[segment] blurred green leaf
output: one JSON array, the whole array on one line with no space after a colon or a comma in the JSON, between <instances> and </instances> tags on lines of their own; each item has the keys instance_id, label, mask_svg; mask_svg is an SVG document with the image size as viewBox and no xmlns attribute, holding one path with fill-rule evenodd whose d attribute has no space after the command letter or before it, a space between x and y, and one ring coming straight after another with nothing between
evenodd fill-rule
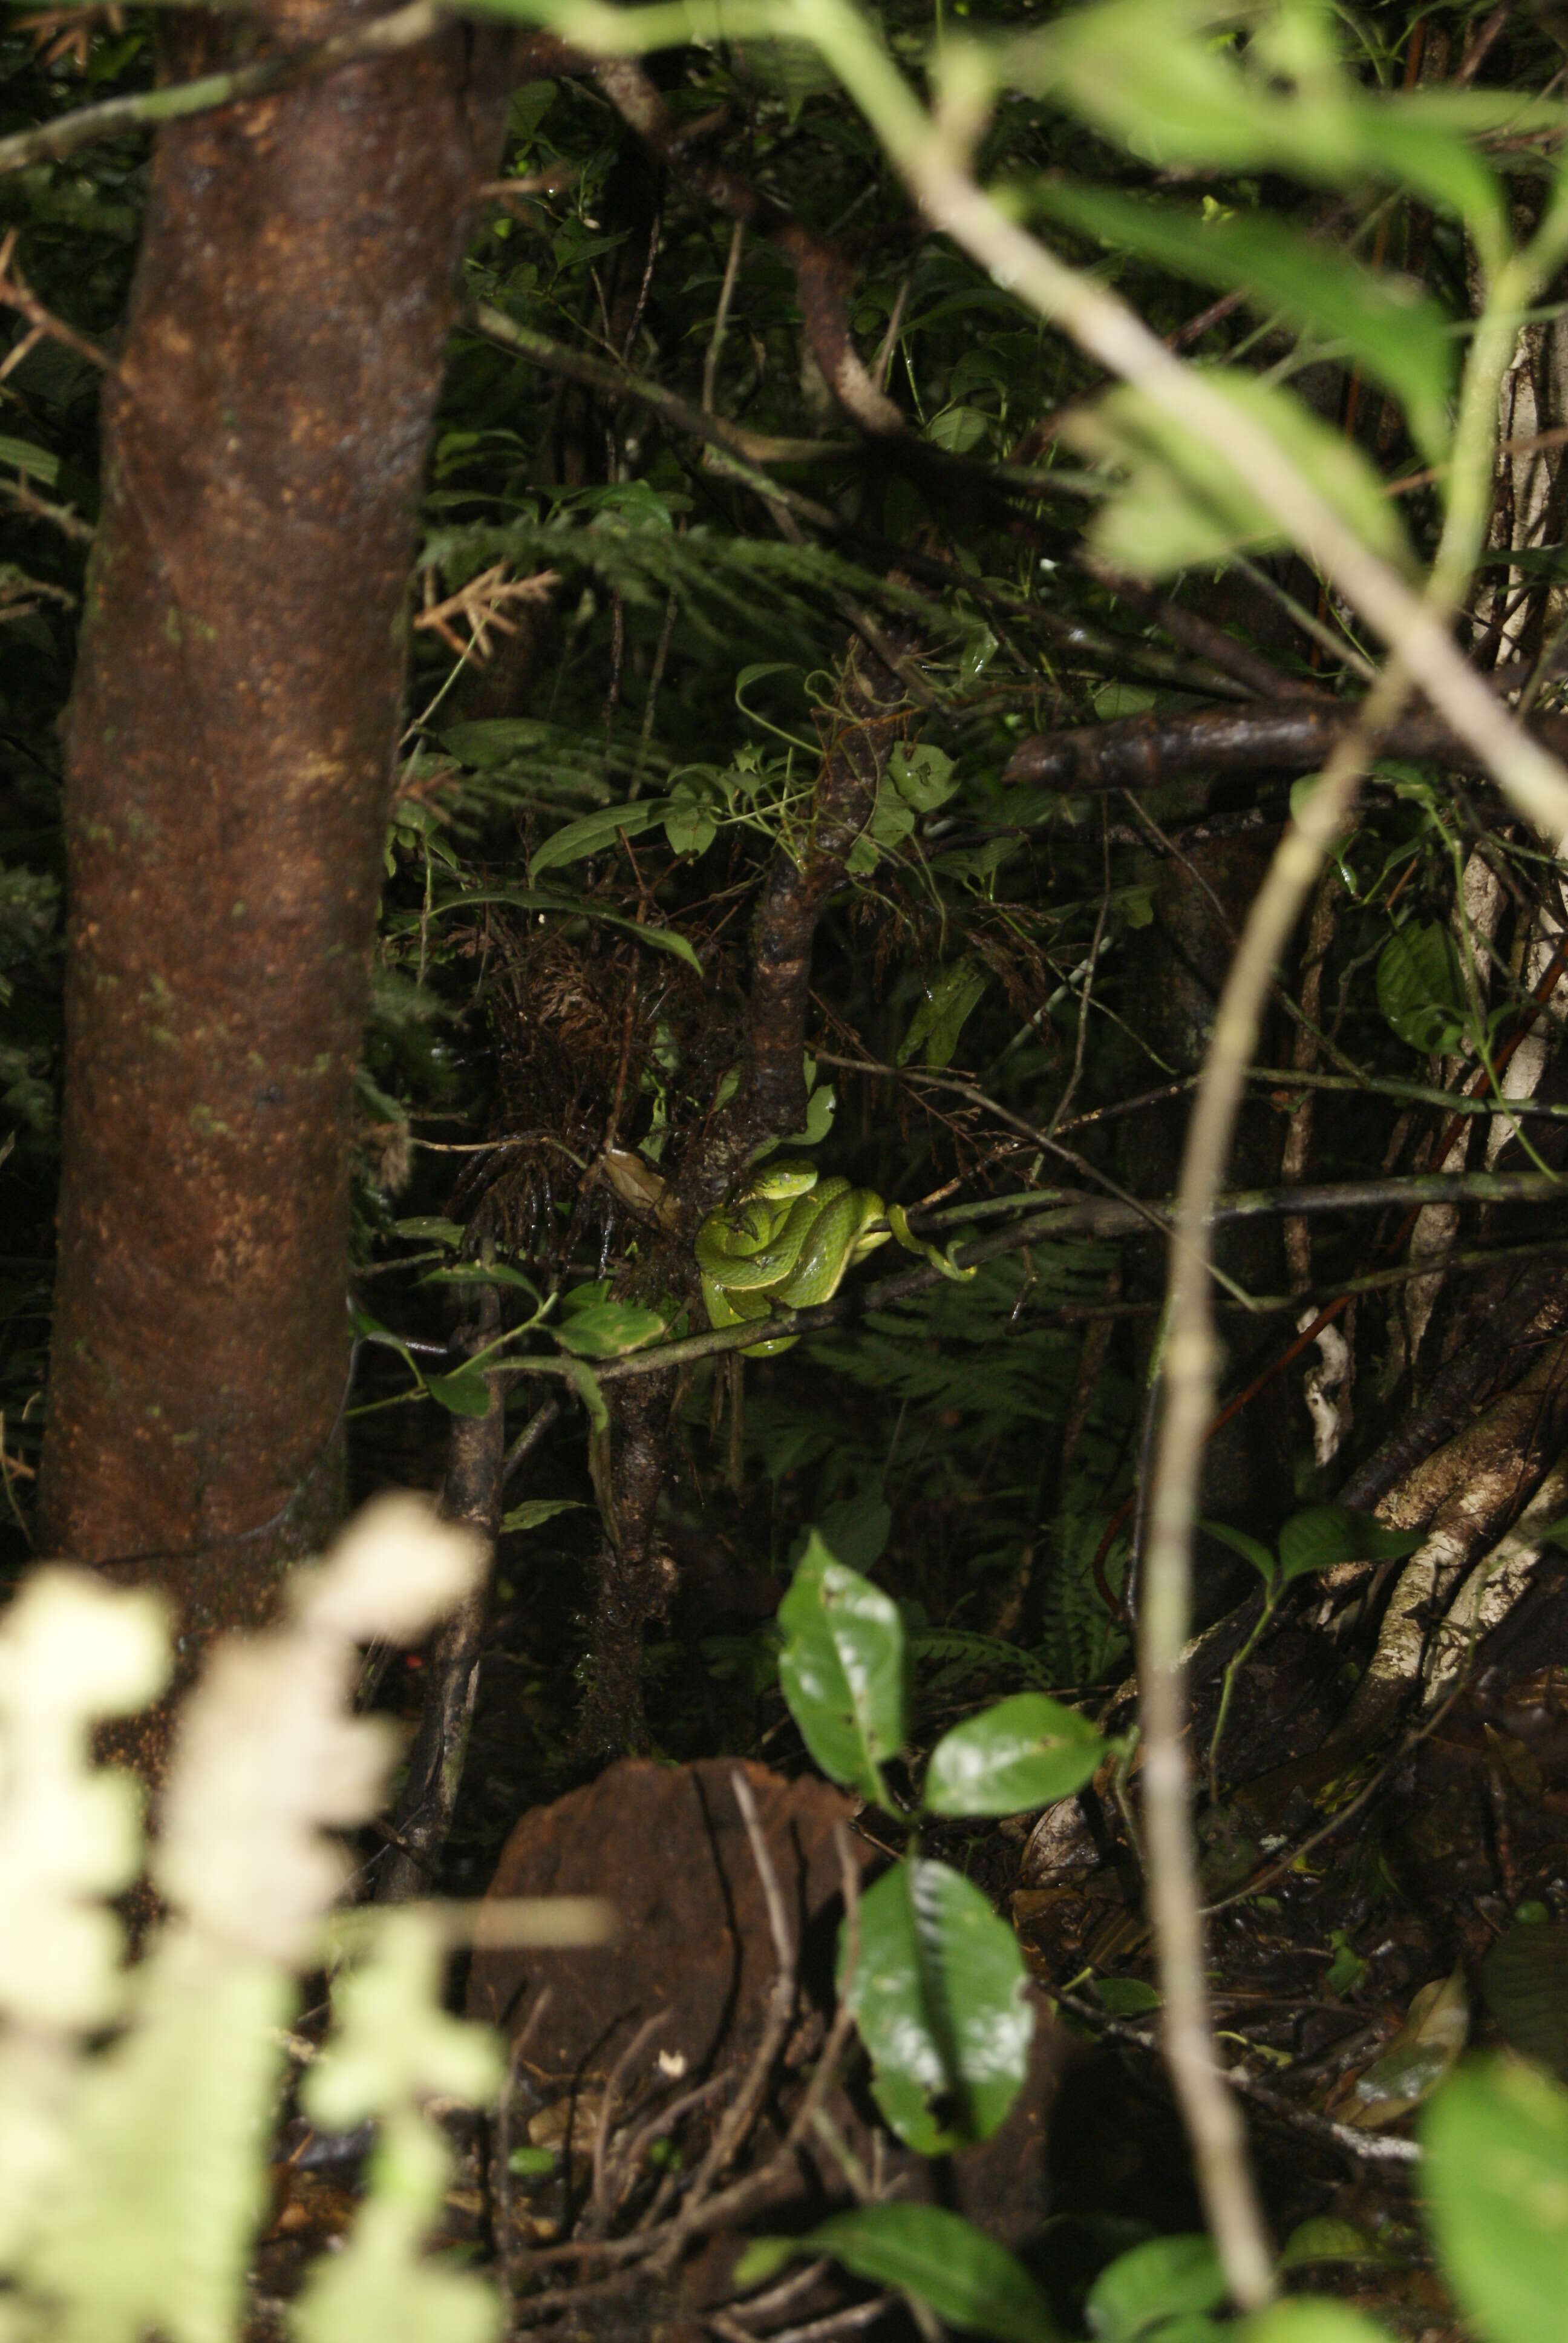
<instances>
[{"instance_id":1,"label":"blurred green leaf","mask_svg":"<svg viewBox=\"0 0 1568 2343\"><path fill-rule=\"evenodd\" d=\"M1466 2316L1487 2343L1540 2343L1562 2333L1568 2310L1568 2092L1531 2066L1498 2057L1473 2059L1443 2087L1425 2113L1421 2132L1426 2157L1421 2179L1427 2214L1442 2254L1444 2272Z\"/></svg>"},{"instance_id":2,"label":"blurred green leaf","mask_svg":"<svg viewBox=\"0 0 1568 2343\"><path fill-rule=\"evenodd\" d=\"M1132 576L1156 578L1195 564L1221 562L1237 549L1278 545L1282 534L1270 514L1232 468L1223 447L1186 430L1137 389L1122 386L1070 417L1061 437L1120 477L1090 532L1102 558ZM1408 574L1413 566L1402 523L1375 469L1362 450L1282 388L1237 372L1208 375L1207 386L1254 427L1263 427L1281 452L1363 545Z\"/></svg>"},{"instance_id":3,"label":"blurred green leaf","mask_svg":"<svg viewBox=\"0 0 1568 2343\"><path fill-rule=\"evenodd\" d=\"M1378 277L1308 236L1272 218L1251 214L1222 215L1047 180L1034 188L1034 200L1064 223L1196 280L1225 289L1240 288L1341 342L1371 376L1394 395L1404 406L1413 437L1430 463L1442 462L1450 438L1450 407L1456 371L1457 347L1444 314L1408 279Z\"/></svg>"},{"instance_id":4,"label":"blurred green leaf","mask_svg":"<svg viewBox=\"0 0 1568 2343\"><path fill-rule=\"evenodd\" d=\"M1183 2314L1204 2314L1224 2301L1226 2281L1211 2241L1204 2235L1181 2235L1150 2239L1117 2258L1096 2279L1085 2302L1084 2318L1095 2343L1141 2343L1141 2338L1164 2333L1166 2321Z\"/></svg>"}]
</instances>

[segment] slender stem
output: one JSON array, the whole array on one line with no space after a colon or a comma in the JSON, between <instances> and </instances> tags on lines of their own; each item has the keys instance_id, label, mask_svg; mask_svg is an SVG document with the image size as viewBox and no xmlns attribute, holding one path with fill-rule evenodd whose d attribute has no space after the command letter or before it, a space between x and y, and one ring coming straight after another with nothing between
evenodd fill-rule
<instances>
[{"instance_id":1,"label":"slender stem","mask_svg":"<svg viewBox=\"0 0 1568 2343\"><path fill-rule=\"evenodd\" d=\"M1210 1804L1216 1808L1220 1805L1218 1759L1234 1690L1241 1670L1272 1619L1275 1604L1274 1594L1267 1594L1258 1623L1225 1667L1218 1708L1209 1746L1207 1766Z\"/></svg>"}]
</instances>

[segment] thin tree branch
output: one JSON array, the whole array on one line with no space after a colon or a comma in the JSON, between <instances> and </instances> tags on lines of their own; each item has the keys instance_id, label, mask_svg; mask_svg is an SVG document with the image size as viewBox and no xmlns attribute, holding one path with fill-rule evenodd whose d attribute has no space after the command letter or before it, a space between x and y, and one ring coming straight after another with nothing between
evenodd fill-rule
<instances>
[{"instance_id":1,"label":"thin tree branch","mask_svg":"<svg viewBox=\"0 0 1568 2343\"><path fill-rule=\"evenodd\" d=\"M608 395L635 398L689 435L723 448L751 463L809 463L839 459L856 451L859 442L784 438L751 431L709 411L621 365L578 351L517 323L491 304L479 303L470 311L467 321L474 331L553 373Z\"/></svg>"},{"instance_id":2,"label":"thin tree branch","mask_svg":"<svg viewBox=\"0 0 1568 2343\"><path fill-rule=\"evenodd\" d=\"M1315 771L1358 722L1362 702L1293 698L1269 703L1161 711L1092 726L1064 729L1027 739L1015 749L1003 773L1004 782L1057 789L1064 795L1149 789L1194 773L1214 778L1267 770L1297 773ZM1420 710L1402 717L1382 733L1379 752L1409 759L1427 759L1470 774L1487 769L1485 761L1439 718ZM1568 755L1568 717L1541 717L1533 729L1555 753Z\"/></svg>"}]
</instances>

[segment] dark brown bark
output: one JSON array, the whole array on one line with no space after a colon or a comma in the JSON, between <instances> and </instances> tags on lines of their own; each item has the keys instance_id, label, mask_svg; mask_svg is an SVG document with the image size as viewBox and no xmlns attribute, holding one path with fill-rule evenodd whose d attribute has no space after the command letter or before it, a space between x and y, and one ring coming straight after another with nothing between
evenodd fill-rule
<instances>
[{"instance_id":1,"label":"dark brown bark","mask_svg":"<svg viewBox=\"0 0 1568 2343\"><path fill-rule=\"evenodd\" d=\"M347 1177L352 1102L405 659L405 601L421 481L471 191L494 166L506 100L505 44L454 29L427 47L171 128L160 136L123 354L106 390L104 504L68 732L65 798L71 923L60 1260L40 1507L41 1548L166 1587L179 1605L187 1663L216 1631L265 1616L280 1564L317 1544L340 1503L337 1459L347 1373ZM362 13L311 5L262 12L279 42L320 38ZM176 29L182 72L227 61L232 28L203 17Z\"/></svg>"}]
</instances>

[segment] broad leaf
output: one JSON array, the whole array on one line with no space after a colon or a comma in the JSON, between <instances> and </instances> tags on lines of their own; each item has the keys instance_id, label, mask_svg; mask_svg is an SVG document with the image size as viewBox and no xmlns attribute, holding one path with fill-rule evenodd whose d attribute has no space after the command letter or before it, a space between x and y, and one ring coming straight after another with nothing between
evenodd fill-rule
<instances>
[{"instance_id":1,"label":"broad leaf","mask_svg":"<svg viewBox=\"0 0 1568 2343\"><path fill-rule=\"evenodd\" d=\"M918 813L928 813L947 801L957 789L952 758L933 744L923 742L912 747L899 742L890 756L889 774L900 796Z\"/></svg>"},{"instance_id":2,"label":"broad leaf","mask_svg":"<svg viewBox=\"0 0 1568 2343\"><path fill-rule=\"evenodd\" d=\"M613 847L621 835L638 836L650 827L664 823L670 810L668 799L659 796L598 809L567 824L546 840L532 856L528 868L531 879L546 870L567 865Z\"/></svg>"},{"instance_id":3,"label":"broad leaf","mask_svg":"<svg viewBox=\"0 0 1568 2343\"><path fill-rule=\"evenodd\" d=\"M1166 2334L1165 2322L1183 2314L1204 2314L1224 2301L1227 2284L1212 2243L1206 2235L1181 2235L1149 2239L1119 2257L1098 2277L1085 2302L1085 2320L1096 2343L1140 2343L1140 2338Z\"/></svg>"},{"instance_id":4,"label":"broad leaf","mask_svg":"<svg viewBox=\"0 0 1568 2343\"><path fill-rule=\"evenodd\" d=\"M633 1303L606 1301L578 1310L554 1325L552 1331L562 1348L582 1358L617 1358L646 1346L664 1333L666 1322L659 1312Z\"/></svg>"},{"instance_id":5,"label":"broad leaf","mask_svg":"<svg viewBox=\"0 0 1568 2343\"><path fill-rule=\"evenodd\" d=\"M861 2035L874 2065L874 2097L893 2129L916 2151L931 2156L991 2135L1005 2117L1027 2073L1034 2020L1025 1992L1026 1972L1015 1936L976 1886L944 1864L914 1858L895 1865L868 1891L859 1906L859 1957L849 1989ZM846 1952L840 1936L840 1980Z\"/></svg>"},{"instance_id":6,"label":"broad leaf","mask_svg":"<svg viewBox=\"0 0 1568 2343\"><path fill-rule=\"evenodd\" d=\"M876 2285L897 2288L919 2300L950 2326L1010 2343L1056 2343L1056 2331L1045 2300L1028 2273L1010 2253L958 2214L942 2207L890 2202L866 2206L829 2218L799 2242L798 2251L829 2255L857 2276Z\"/></svg>"},{"instance_id":7,"label":"broad leaf","mask_svg":"<svg viewBox=\"0 0 1568 2343\"><path fill-rule=\"evenodd\" d=\"M1568 2316L1568 2092L1533 2068L1500 2058L1473 2060L1446 2085L1427 2111L1421 2131L1426 2157L1422 2180L1428 2215L1442 2253L1445 2273L1462 2308L1486 2343L1539 2343L1563 2333Z\"/></svg>"},{"instance_id":8,"label":"broad leaf","mask_svg":"<svg viewBox=\"0 0 1568 2343\"><path fill-rule=\"evenodd\" d=\"M1464 1039L1466 1003L1456 948L1446 928L1435 921L1408 924L1391 936L1379 955L1376 974L1376 994L1380 1011L1400 1040L1422 1054L1452 1052Z\"/></svg>"},{"instance_id":9,"label":"broad leaf","mask_svg":"<svg viewBox=\"0 0 1568 2343\"><path fill-rule=\"evenodd\" d=\"M1104 1750L1103 1739L1091 1723L1074 1711L1040 1693L1024 1693L1001 1702L948 1733L932 1752L924 1785L924 1805L931 1813L953 1815L1000 1815L1049 1805L1077 1791L1092 1775Z\"/></svg>"},{"instance_id":10,"label":"broad leaf","mask_svg":"<svg viewBox=\"0 0 1568 2343\"><path fill-rule=\"evenodd\" d=\"M465 1367L449 1373L426 1374L423 1379L427 1392L444 1408L455 1414L477 1419L487 1414L491 1402L491 1393L483 1370L476 1367Z\"/></svg>"},{"instance_id":11,"label":"broad leaf","mask_svg":"<svg viewBox=\"0 0 1568 2343\"><path fill-rule=\"evenodd\" d=\"M1388 1529L1372 1516L1344 1507L1328 1505L1307 1509L1286 1521L1279 1535L1279 1578L1282 1584L1346 1562L1394 1560L1413 1552L1422 1544L1422 1533Z\"/></svg>"},{"instance_id":12,"label":"broad leaf","mask_svg":"<svg viewBox=\"0 0 1568 2343\"><path fill-rule=\"evenodd\" d=\"M1162 2007L1162 1996L1158 1988L1147 1980L1131 1977L1112 1976L1093 1979L1091 1989L1097 2000L1109 2015L1124 2019L1150 2015Z\"/></svg>"},{"instance_id":13,"label":"broad leaf","mask_svg":"<svg viewBox=\"0 0 1568 2343\"><path fill-rule=\"evenodd\" d=\"M813 1760L829 1775L880 1805L889 1802L879 1767L902 1748L906 1733L907 1674L903 1624L896 1606L879 1589L840 1563L814 1530L778 1615L787 1638L779 1658L779 1684Z\"/></svg>"}]
</instances>

